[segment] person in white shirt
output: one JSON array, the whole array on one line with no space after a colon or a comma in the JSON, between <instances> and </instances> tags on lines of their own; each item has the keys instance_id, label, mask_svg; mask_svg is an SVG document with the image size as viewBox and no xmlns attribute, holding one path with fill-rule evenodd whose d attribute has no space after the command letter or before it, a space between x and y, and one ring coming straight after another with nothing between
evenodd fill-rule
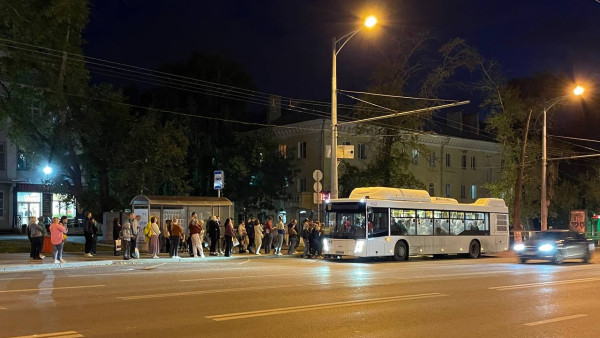
<instances>
[{"instance_id":1,"label":"person in white shirt","mask_svg":"<svg viewBox=\"0 0 600 338\"><path fill-rule=\"evenodd\" d=\"M256 250L255 248L256 255L261 255L260 250L262 243L262 238L264 237L263 232L263 228L258 219L255 219L254 222L255 240L255 244Z\"/></svg>"}]
</instances>

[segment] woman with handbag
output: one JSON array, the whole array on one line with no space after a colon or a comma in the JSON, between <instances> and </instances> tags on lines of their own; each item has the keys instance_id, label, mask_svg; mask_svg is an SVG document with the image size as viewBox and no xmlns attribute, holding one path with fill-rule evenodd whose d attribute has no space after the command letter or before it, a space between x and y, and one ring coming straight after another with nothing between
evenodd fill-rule
<instances>
[{"instance_id":1,"label":"woman with handbag","mask_svg":"<svg viewBox=\"0 0 600 338\"><path fill-rule=\"evenodd\" d=\"M291 223L289 224L288 228L289 242L289 246L288 255L292 255L295 254L295 248L297 247L299 238L298 233L297 229L296 231L296 226L297 220L293 219Z\"/></svg>"}]
</instances>

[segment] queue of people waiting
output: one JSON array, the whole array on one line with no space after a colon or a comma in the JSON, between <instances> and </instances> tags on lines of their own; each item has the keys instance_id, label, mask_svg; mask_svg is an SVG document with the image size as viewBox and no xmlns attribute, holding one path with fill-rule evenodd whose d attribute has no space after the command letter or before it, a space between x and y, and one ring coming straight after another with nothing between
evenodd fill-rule
<instances>
[{"instance_id":1,"label":"queue of people waiting","mask_svg":"<svg viewBox=\"0 0 600 338\"><path fill-rule=\"evenodd\" d=\"M305 219L300 228L296 219L284 225L282 216L278 216L275 225L273 217L268 217L264 224L257 218L248 218L247 222L243 220L235 227L232 218L227 218L223 226L225 232L221 235L221 225L219 217L214 215L205 221L198 218L197 212L192 212L186 232L177 219L167 220L160 226L156 217L151 217L149 222L146 226L140 227L140 216L130 212L128 219L121 224L116 217L113 222L113 238L121 241L121 245L124 259L140 258L140 254L136 244L138 236L142 230L148 245L148 252L152 258L159 258L158 254L162 252L169 253L170 258L180 258L179 253L187 253L191 257L205 258L204 250L208 249L208 255L230 257L234 252L234 248L238 248L237 253L242 254L246 253L260 255L264 254L283 255L282 249L284 244L288 245L287 255L296 255L296 248L303 247L302 258L322 258L322 250L323 228L321 223Z\"/></svg>"}]
</instances>

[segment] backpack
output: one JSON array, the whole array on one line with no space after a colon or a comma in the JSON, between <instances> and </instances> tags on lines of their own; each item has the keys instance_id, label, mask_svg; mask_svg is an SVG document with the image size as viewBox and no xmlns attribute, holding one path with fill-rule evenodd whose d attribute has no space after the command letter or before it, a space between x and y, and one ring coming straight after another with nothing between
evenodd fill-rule
<instances>
[{"instance_id":1,"label":"backpack","mask_svg":"<svg viewBox=\"0 0 600 338\"><path fill-rule=\"evenodd\" d=\"M150 224L148 224L144 229L144 235L148 238L150 238L152 235L152 229Z\"/></svg>"}]
</instances>

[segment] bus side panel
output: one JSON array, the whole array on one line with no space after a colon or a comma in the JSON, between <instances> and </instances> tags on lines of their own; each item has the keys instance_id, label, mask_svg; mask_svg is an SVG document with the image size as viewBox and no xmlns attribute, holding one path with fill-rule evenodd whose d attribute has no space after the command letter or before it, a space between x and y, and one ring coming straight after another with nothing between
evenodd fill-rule
<instances>
[{"instance_id":1,"label":"bus side panel","mask_svg":"<svg viewBox=\"0 0 600 338\"><path fill-rule=\"evenodd\" d=\"M372 238L368 239L367 244L367 256L377 257L378 256L384 256L388 255L385 250L385 237L375 237L377 238Z\"/></svg>"}]
</instances>

